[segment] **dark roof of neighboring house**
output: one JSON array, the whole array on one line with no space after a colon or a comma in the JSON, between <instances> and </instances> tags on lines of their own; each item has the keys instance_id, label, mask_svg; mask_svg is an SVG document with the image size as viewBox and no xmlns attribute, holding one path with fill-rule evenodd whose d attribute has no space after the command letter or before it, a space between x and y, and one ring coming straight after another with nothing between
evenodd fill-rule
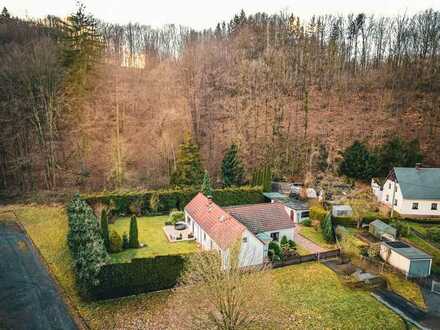
<instances>
[{"instance_id":1,"label":"dark roof of neighboring house","mask_svg":"<svg viewBox=\"0 0 440 330\"><path fill-rule=\"evenodd\" d=\"M401 190L402 194L405 199L410 199L433 200L440 199L440 168L424 168L422 167L418 168L396 167L394 169L394 173Z\"/></svg>"},{"instance_id":2,"label":"dark roof of neighboring house","mask_svg":"<svg viewBox=\"0 0 440 330\"><path fill-rule=\"evenodd\" d=\"M292 209L297 210L307 210L309 209L308 204L307 202L292 198L288 197L287 195L276 192L272 192L268 193L263 193L264 196L271 200L277 201L278 202Z\"/></svg>"},{"instance_id":3,"label":"dark roof of neighboring house","mask_svg":"<svg viewBox=\"0 0 440 330\"><path fill-rule=\"evenodd\" d=\"M185 209L190 215L220 248L224 250L231 246L236 241L241 238L242 234L245 229L244 225L235 219L224 210L201 193L198 193L185 208Z\"/></svg>"},{"instance_id":4,"label":"dark roof of neighboring house","mask_svg":"<svg viewBox=\"0 0 440 330\"><path fill-rule=\"evenodd\" d=\"M432 256L429 255L422 251L403 242L399 241L393 241L391 242L385 242L381 243L391 248L392 250L408 259L432 259Z\"/></svg>"},{"instance_id":5,"label":"dark roof of neighboring house","mask_svg":"<svg viewBox=\"0 0 440 330\"><path fill-rule=\"evenodd\" d=\"M275 231L277 230L294 228L294 225L283 205L278 203L264 203L258 204L228 207L224 209L249 229L252 233L257 234L268 231Z\"/></svg>"}]
</instances>

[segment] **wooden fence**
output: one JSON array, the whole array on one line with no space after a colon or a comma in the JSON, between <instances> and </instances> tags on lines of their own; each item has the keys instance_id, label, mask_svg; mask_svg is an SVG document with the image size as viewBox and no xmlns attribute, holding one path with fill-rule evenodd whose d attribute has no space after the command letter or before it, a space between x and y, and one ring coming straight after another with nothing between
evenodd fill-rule
<instances>
[{"instance_id":1,"label":"wooden fence","mask_svg":"<svg viewBox=\"0 0 440 330\"><path fill-rule=\"evenodd\" d=\"M435 242L430 239L425 235L418 231L412 228L410 228L410 232L417 237L423 240L427 243L438 249L440 249L440 244L436 242Z\"/></svg>"},{"instance_id":2,"label":"wooden fence","mask_svg":"<svg viewBox=\"0 0 440 330\"><path fill-rule=\"evenodd\" d=\"M303 256L295 256L289 257L286 259L282 261L277 262L273 262L272 265L273 268L277 268L306 262L326 260L341 256L341 254L340 249L334 249L336 250L332 250L319 253L305 255Z\"/></svg>"}]
</instances>

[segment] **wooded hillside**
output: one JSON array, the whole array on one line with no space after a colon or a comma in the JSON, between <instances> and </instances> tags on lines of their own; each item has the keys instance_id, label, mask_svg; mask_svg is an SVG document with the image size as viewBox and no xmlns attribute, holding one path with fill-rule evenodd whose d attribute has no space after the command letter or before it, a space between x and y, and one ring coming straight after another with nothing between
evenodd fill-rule
<instances>
[{"instance_id":1,"label":"wooded hillside","mask_svg":"<svg viewBox=\"0 0 440 330\"><path fill-rule=\"evenodd\" d=\"M363 14L340 17L332 16L312 17L305 23L289 12L270 16L263 13L248 16L243 12L227 23L220 23L214 30L198 31L172 25L157 29L135 24L123 26L98 22L81 8L65 22L52 17L42 22L25 21L11 17L4 11L0 19L0 173L0 189L17 192L68 189L94 190L124 187L163 187L168 185L178 146L188 132L200 147L202 159L212 178L219 178L221 162L231 142L237 144L249 177L251 170L268 164L278 178L301 177L320 158L327 158L331 168L335 167L341 150L357 139L375 146L395 136L419 140L426 162L432 165L440 165L440 12L429 10L413 16L383 17L368 17Z\"/></svg>"}]
</instances>

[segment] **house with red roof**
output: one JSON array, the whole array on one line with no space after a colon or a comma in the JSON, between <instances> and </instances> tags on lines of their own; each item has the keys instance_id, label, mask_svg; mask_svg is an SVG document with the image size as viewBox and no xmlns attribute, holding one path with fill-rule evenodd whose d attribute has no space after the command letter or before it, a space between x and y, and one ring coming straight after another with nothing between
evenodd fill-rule
<instances>
[{"instance_id":1,"label":"house with red roof","mask_svg":"<svg viewBox=\"0 0 440 330\"><path fill-rule=\"evenodd\" d=\"M249 266L261 264L267 259L268 245L272 240L278 240L285 236L289 239L293 239L294 229L294 223L285 209L283 205L276 203L268 203L249 205L236 206L223 208L214 203L211 199L205 196L201 193L198 193L185 208L185 221L193 233L196 240L204 250L215 250L220 252L226 262L229 254L229 250L235 243L240 242L240 264L243 266Z\"/></svg>"}]
</instances>

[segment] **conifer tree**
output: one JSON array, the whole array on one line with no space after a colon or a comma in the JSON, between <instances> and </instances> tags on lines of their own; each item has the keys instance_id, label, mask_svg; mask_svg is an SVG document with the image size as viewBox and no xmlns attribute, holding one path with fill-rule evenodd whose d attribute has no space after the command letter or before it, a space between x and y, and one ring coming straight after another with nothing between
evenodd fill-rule
<instances>
[{"instance_id":1,"label":"conifer tree","mask_svg":"<svg viewBox=\"0 0 440 330\"><path fill-rule=\"evenodd\" d=\"M9 12L6 7L3 7L2 11L0 15L0 17L5 18L9 18L11 17L9 13Z\"/></svg>"},{"instance_id":2,"label":"conifer tree","mask_svg":"<svg viewBox=\"0 0 440 330\"><path fill-rule=\"evenodd\" d=\"M192 138L186 137L184 143L180 144L179 150L177 155L176 166L174 171L171 176L171 184L178 186L189 186L200 185L202 182L204 173L203 173L199 150L198 146L192 142Z\"/></svg>"},{"instance_id":3,"label":"conifer tree","mask_svg":"<svg viewBox=\"0 0 440 330\"><path fill-rule=\"evenodd\" d=\"M103 209L101 215L101 231L105 247L106 247L107 251L109 251L110 244L109 243L109 234L108 219L107 210Z\"/></svg>"},{"instance_id":4,"label":"conifer tree","mask_svg":"<svg viewBox=\"0 0 440 330\"><path fill-rule=\"evenodd\" d=\"M205 172L202 185L201 188L201 192L206 196L213 196L213 191L211 185L211 183L208 171L206 169Z\"/></svg>"},{"instance_id":5,"label":"conifer tree","mask_svg":"<svg viewBox=\"0 0 440 330\"><path fill-rule=\"evenodd\" d=\"M223 160L221 169L222 173L223 183L224 181L225 186L234 186L234 185L238 186L243 183L244 175L244 168L238 154L238 148L236 144L232 144L226 153Z\"/></svg>"},{"instance_id":6,"label":"conifer tree","mask_svg":"<svg viewBox=\"0 0 440 330\"><path fill-rule=\"evenodd\" d=\"M330 243L334 243L335 242L335 238L332 221L331 214L330 212L329 212L324 219L321 224L322 233L324 238L326 242Z\"/></svg>"},{"instance_id":7,"label":"conifer tree","mask_svg":"<svg viewBox=\"0 0 440 330\"><path fill-rule=\"evenodd\" d=\"M138 235L138 231L137 220L136 216L133 215L130 220L129 242L129 247L132 248L138 248L140 244L139 245Z\"/></svg>"}]
</instances>

